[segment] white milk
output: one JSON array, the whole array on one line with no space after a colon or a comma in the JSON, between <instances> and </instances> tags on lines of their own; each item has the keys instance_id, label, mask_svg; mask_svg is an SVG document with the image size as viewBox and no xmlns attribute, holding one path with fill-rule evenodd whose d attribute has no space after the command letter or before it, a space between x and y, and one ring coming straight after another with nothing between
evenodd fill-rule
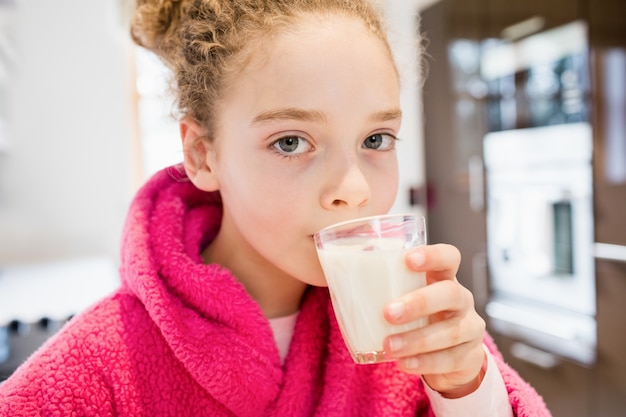
<instances>
[{"instance_id":1,"label":"white milk","mask_svg":"<svg viewBox=\"0 0 626 417\"><path fill-rule=\"evenodd\" d=\"M407 331L422 326L426 320L421 320L400 326L392 326L385 319L383 313L384 306L393 300L426 284L424 273L409 270L404 261L407 249L403 249L404 240L391 238L367 240L356 238L342 240L337 243L325 243L324 249L318 249L318 254L329 285L333 305L342 333L355 361L359 363L368 363L388 360L382 346L384 338L388 335Z\"/></svg>"}]
</instances>

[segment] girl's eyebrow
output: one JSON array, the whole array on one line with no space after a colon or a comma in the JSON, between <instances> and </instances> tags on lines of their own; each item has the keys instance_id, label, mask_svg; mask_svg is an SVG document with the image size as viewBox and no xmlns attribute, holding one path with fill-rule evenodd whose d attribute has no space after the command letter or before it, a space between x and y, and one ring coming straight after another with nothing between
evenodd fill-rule
<instances>
[{"instance_id":1,"label":"girl's eyebrow","mask_svg":"<svg viewBox=\"0 0 626 417\"><path fill-rule=\"evenodd\" d=\"M399 109L394 109L390 110L374 113L370 118L373 122L381 122L395 120L402 118L402 111Z\"/></svg>"},{"instance_id":2,"label":"girl's eyebrow","mask_svg":"<svg viewBox=\"0 0 626 417\"><path fill-rule=\"evenodd\" d=\"M289 107L287 108L280 108L262 112L255 116L251 123L251 126L277 120L292 120L314 122L328 122L325 114L320 111ZM402 115L402 111L399 109L393 109L377 112L371 115L369 119L374 122L382 122L401 119Z\"/></svg>"},{"instance_id":3,"label":"girl's eyebrow","mask_svg":"<svg viewBox=\"0 0 626 417\"><path fill-rule=\"evenodd\" d=\"M277 120L286 120L309 121L327 122L326 116L321 112L315 110L311 110L298 108L281 108L262 112L255 116L250 125L263 124L261 123Z\"/></svg>"}]
</instances>

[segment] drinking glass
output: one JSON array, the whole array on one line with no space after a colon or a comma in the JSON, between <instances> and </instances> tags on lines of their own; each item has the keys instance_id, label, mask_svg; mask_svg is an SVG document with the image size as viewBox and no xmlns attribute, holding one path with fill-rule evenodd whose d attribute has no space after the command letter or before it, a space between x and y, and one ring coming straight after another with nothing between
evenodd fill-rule
<instances>
[{"instance_id":1,"label":"drinking glass","mask_svg":"<svg viewBox=\"0 0 626 417\"><path fill-rule=\"evenodd\" d=\"M324 228L314 236L317 251L329 288L334 311L342 334L354 361L359 364L377 363L392 360L383 348L383 342L386 336L411 330L424 325L425 318L403 325L391 325L385 319L383 313L384 306L393 300L426 284L425 273L412 271L406 265L405 256L410 249L426 244L426 230L424 217L412 214L393 214L356 219L340 223Z\"/></svg>"}]
</instances>

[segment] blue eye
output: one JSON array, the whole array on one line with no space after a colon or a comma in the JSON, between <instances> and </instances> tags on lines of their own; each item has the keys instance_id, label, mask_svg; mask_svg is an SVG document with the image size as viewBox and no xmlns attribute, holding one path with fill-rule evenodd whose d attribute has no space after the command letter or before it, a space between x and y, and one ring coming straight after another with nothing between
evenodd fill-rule
<instances>
[{"instance_id":1,"label":"blue eye","mask_svg":"<svg viewBox=\"0 0 626 417\"><path fill-rule=\"evenodd\" d=\"M362 146L364 148L384 151L393 149L395 145L396 138L392 135L388 134L378 133L379 134L374 134L366 138Z\"/></svg>"},{"instance_id":2,"label":"blue eye","mask_svg":"<svg viewBox=\"0 0 626 417\"><path fill-rule=\"evenodd\" d=\"M305 139L297 136L288 136L279 139L272 143L271 147L280 153L286 155L298 155L310 151L312 148L311 144Z\"/></svg>"}]
</instances>

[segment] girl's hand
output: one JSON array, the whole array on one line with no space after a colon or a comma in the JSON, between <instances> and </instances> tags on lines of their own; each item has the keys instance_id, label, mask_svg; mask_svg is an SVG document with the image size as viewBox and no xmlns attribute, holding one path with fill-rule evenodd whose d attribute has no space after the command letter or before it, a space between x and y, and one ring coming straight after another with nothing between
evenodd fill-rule
<instances>
[{"instance_id":1,"label":"girl's hand","mask_svg":"<svg viewBox=\"0 0 626 417\"><path fill-rule=\"evenodd\" d=\"M401 324L428 316L428 323L425 327L401 334L390 335L385 341L385 350L398 359L398 366L407 373L421 374L428 385L448 398L459 398L472 392L480 385L484 373L482 367L485 355L482 345L485 323L475 310L473 295L457 281L456 275L461 259L458 249L450 245L439 244L422 246L411 251L406 258L407 264L412 271L426 271L427 286L410 293L387 305L384 312L386 319L393 324Z\"/></svg>"}]
</instances>

